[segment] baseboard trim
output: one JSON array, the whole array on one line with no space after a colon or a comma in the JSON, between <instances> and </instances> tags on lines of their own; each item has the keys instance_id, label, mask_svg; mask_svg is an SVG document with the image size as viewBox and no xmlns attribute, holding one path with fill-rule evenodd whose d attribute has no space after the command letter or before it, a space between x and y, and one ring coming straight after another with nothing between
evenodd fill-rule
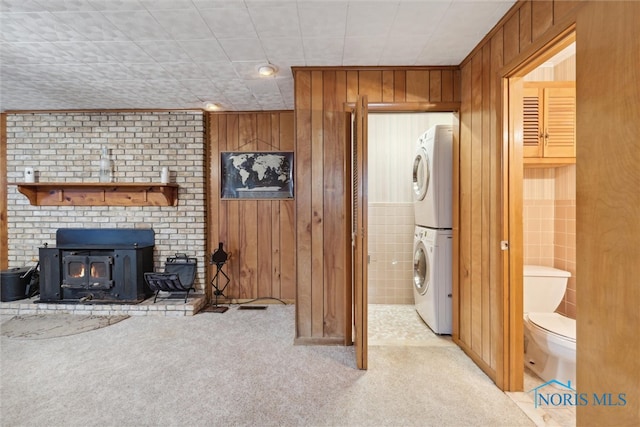
<instances>
[{"instance_id":1,"label":"baseboard trim","mask_svg":"<svg viewBox=\"0 0 640 427\"><path fill-rule=\"evenodd\" d=\"M351 344L345 344L345 338L335 338L333 337L329 338L307 337L298 337L294 339L294 345L305 345L309 346L314 345L331 345L340 346L353 345Z\"/></svg>"}]
</instances>

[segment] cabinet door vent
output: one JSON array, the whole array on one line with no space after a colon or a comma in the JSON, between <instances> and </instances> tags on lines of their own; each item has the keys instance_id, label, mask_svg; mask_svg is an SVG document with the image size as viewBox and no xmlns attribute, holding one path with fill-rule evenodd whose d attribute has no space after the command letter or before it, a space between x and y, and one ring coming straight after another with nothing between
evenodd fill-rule
<instances>
[{"instance_id":1,"label":"cabinet door vent","mask_svg":"<svg viewBox=\"0 0 640 427\"><path fill-rule=\"evenodd\" d=\"M540 132L539 126L540 120L540 110L539 99L536 93L536 96L524 96L523 101L524 101L523 120L523 144L526 146L537 146L539 142Z\"/></svg>"}]
</instances>

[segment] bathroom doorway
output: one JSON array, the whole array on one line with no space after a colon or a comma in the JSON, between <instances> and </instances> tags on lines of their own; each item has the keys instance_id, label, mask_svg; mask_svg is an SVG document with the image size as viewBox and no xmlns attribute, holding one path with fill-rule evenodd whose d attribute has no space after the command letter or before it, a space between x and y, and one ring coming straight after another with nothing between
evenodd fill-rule
<instances>
[{"instance_id":1,"label":"bathroom doorway","mask_svg":"<svg viewBox=\"0 0 640 427\"><path fill-rule=\"evenodd\" d=\"M513 323L509 338L511 351L510 366L516 378L520 376L525 393L545 382L525 366L524 354L523 299L523 265L540 265L564 270L571 273L566 293L556 312L570 318L576 319L576 180L575 95L573 101L573 112L572 143L563 140L558 143L550 138L545 128L538 127L538 123L557 121L558 112L548 108L548 94L557 93L559 89L572 87L575 93L576 75L575 32L569 29L527 63L521 64L520 68L508 80L508 101L505 106L509 113L508 174L504 181L508 198L509 250L508 272L510 319ZM564 408L548 415L561 424L575 422L575 408Z\"/></svg>"}]
</instances>

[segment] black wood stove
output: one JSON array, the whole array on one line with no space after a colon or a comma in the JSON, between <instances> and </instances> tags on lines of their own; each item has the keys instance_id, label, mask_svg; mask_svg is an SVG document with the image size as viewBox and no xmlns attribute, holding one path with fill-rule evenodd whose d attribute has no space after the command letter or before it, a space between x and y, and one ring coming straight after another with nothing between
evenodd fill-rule
<instances>
[{"instance_id":1,"label":"black wood stove","mask_svg":"<svg viewBox=\"0 0 640 427\"><path fill-rule=\"evenodd\" d=\"M154 271L153 254L155 242L155 232L151 229L59 229L56 233L56 247L39 247L40 275L40 302L55 303L135 303L143 301L153 294L144 280L144 273Z\"/></svg>"}]
</instances>

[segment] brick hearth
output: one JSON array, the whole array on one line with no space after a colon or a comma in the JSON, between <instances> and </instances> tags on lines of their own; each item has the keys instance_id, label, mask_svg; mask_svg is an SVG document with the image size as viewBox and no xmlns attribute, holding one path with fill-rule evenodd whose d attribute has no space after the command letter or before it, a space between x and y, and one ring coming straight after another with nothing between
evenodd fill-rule
<instances>
[{"instance_id":1,"label":"brick hearth","mask_svg":"<svg viewBox=\"0 0 640 427\"><path fill-rule=\"evenodd\" d=\"M183 298L165 298L159 297L155 305L152 297L138 304L67 304L35 303L39 297L9 302L0 302L0 315L17 315L34 314L57 313L103 315L120 315L124 314L132 316L161 316L172 317L193 316L206 306L206 298L204 294L193 294L185 303Z\"/></svg>"}]
</instances>

